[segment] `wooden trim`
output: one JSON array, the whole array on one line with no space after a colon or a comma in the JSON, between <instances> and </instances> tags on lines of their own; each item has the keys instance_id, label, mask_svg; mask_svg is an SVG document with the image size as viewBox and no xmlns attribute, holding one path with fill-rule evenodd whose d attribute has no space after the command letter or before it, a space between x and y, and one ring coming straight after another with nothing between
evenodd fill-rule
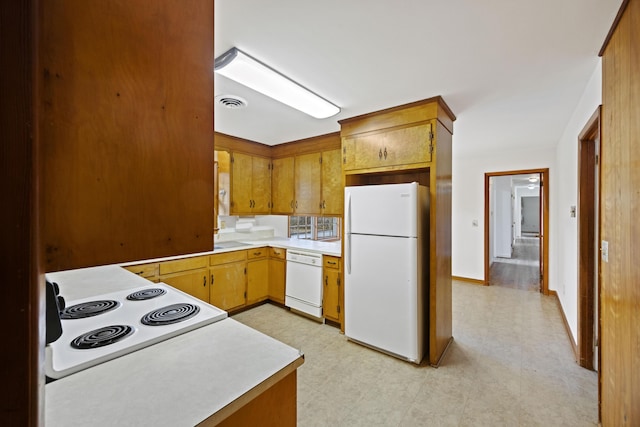
<instances>
[{"instance_id":1,"label":"wooden trim","mask_svg":"<svg viewBox=\"0 0 640 427\"><path fill-rule=\"evenodd\" d=\"M602 57L622 17L629 3L629 0L623 0L621 5L609 31L601 48L598 54L599 57Z\"/></svg>"},{"instance_id":2,"label":"wooden trim","mask_svg":"<svg viewBox=\"0 0 640 427\"><path fill-rule=\"evenodd\" d=\"M341 149L341 140L339 131L334 133L326 134L276 145L271 147L270 157L274 158L289 157L301 154L313 153L338 149Z\"/></svg>"},{"instance_id":3,"label":"wooden trim","mask_svg":"<svg viewBox=\"0 0 640 427\"><path fill-rule=\"evenodd\" d=\"M339 120L338 123L342 125L349 122L364 119L381 114L392 113L414 107L436 102L444 109L454 122L457 118L441 96L436 96L430 98L401 105L377 111Z\"/></svg>"},{"instance_id":4,"label":"wooden trim","mask_svg":"<svg viewBox=\"0 0 640 427\"><path fill-rule=\"evenodd\" d=\"M597 282L596 272L599 268L599 260L596 254L598 226L597 221L600 201L596 199L597 187L596 177L598 147L600 143L600 114L601 110L599 106L590 118L578 137L578 216L578 276L578 320L577 324L578 330L577 337L578 347L577 358L579 365L587 369L594 369L594 331L596 294L595 289Z\"/></svg>"},{"instance_id":5,"label":"wooden trim","mask_svg":"<svg viewBox=\"0 0 640 427\"><path fill-rule=\"evenodd\" d=\"M247 154L256 155L266 157L271 157L271 147L262 143L225 134L218 132L214 132L214 146L215 150L241 152Z\"/></svg>"},{"instance_id":6,"label":"wooden trim","mask_svg":"<svg viewBox=\"0 0 640 427\"><path fill-rule=\"evenodd\" d=\"M573 336L568 322L563 308L559 298L558 297L557 292L552 290L553 291L549 291L549 296L554 297L562 318L566 333L572 348L574 358L577 362L577 345L573 338Z\"/></svg>"},{"instance_id":7,"label":"wooden trim","mask_svg":"<svg viewBox=\"0 0 640 427\"><path fill-rule=\"evenodd\" d=\"M488 282L486 280L469 278L465 277L457 276L452 276L452 280L455 280L484 286L488 286Z\"/></svg>"},{"instance_id":8,"label":"wooden trim","mask_svg":"<svg viewBox=\"0 0 640 427\"><path fill-rule=\"evenodd\" d=\"M2 367L2 399L0 405L0 424L15 426L44 426L44 332L45 328L44 277L40 239L38 148L39 134L38 124L39 116L36 101L39 89L37 76L39 68L38 14L40 5L38 0L26 0L17 2L1 2L0 7L0 61L3 73L0 89L0 163L3 207L0 211L0 222L5 225L0 262L3 281L3 297L6 303L0 319L6 327L3 333L3 350L0 360Z\"/></svg>"},{"instance_id":9,"label":"wooden trim","mask_svg":"<svg viewBox=\"0 0 640 427\"><path fill-rule=\"evenodd\" d=\"M549 295L549 290L548 286L549 280L549 242L550 238L549 233L549 168L543 168L539 169L530 169L506 171L489 172L485 173L484 210L484 272L485 282L490 285L489 233L490 196L489 191L490 177L529 174L537 173L541 174L542 192L543 197L541 201L542 207L542 238L541 247L543 254L541 261L542 265L542 277L540 291L545 295Z\"/></svg>"}]
</instances>

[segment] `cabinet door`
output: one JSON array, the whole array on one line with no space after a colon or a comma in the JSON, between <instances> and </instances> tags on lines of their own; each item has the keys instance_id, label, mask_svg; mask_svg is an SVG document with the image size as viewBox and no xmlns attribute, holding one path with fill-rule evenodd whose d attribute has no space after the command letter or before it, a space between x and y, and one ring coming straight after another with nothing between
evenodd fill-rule
<instances>
[{"instance_id":1,"label":"cabinet door","mask_svg":"<svg viewBox=\"0 0 640 427\"><path fill-rule=\"evenodd\" d=\"M274 301L284 304L285 302L285 281L286 261L281 259L271 258L269 261L269 298Z\"/></svg>"},{"instance_id":2,"label":"cabinet door","mask_svg":"<svg viewBox=\"0 0 640 427\"><path fill-rule=\"evenodd\" d=\"M253 204L251 199L252 189L252 156L240 153L232 153L231 158L231 182L230 209L232 214L251 214Z\"/></svg>"},{"instance_id":3,"label":"cabinet door","mask_svg":"<svg viewBox=\"0 0 640 427\"><path fill-rule=\"evenodd\" d=\"M387 130L380 132L366 134L343 138L343 162L345 170L388 168L402 169L402 166L423 164L431 162L432 142L431 123Z\"/></svg>"},{"instance_id":4,"label":"cabinet door","mask_svg":"<svg viewBox=\"0 0 640 427\"><path fill-rule=\"evenodd\" d=\"M295 157L295 197L296 199L294 208L296 214L305 215L317 215L321 214L320 202L321 188L321 153L312 153Z\"/></svg>"},{"instance_id":5,"label":"cabinet door","mask_svg":"<svg viewBox=\"0 0 640 427\"><path fill-rule=\"evenodd\" d=\"M253 157L252 160L251 208L251 212L255 214L270 214L271 196L271 180L270 159L261 157Z\"/></svg>"},{"instance_id":6,"label":"cabinet door","mask_svg":"<svg viewBox=\"0 0 640 427\"><path fill-rule=\"evenodd\" d=\"M274 159L272 162L272 207L271 212L274 214L292 214L294 211L294 192L295 188L294 177L294 157L286 157L288 158Z\"/></svg>"},{"instance_id":7,"label":"cabinet door","mask_svg":"<svg viewBox=\"0 0 640 427\"><path fill-rule=\"evenodd\" d=\"M247 304L253 303L267 299L268 295L268 287L269 281L268 266L269 266L267 257L254 261L247 262Z\"/></svg>"},{"instance_id":8,"label":"cabinet door","mask_svg":"<svg viewBox=\"0 0 640 427\"><path fill-rule=\"evenodd\" d=\"M210 267L210 303L215 306L225 310L236 308L245 304L246 286L246 278L245 274L246 262L237 262Z\"/></svg>"},{"instance_id":9,"label":"cabinet door","mask_svg":"<svg viewBox=\"0 0 640 427\"><path fill-rule=\"evenodd\" d=\"M339 322L340 320L339 314L340 310L339 305L340 270L324 268L324 281L323 304L323 313L325 318Z\"/></svg>"},{"instance_id":10,"label":"cabinet door","mask_svg":"<svg viewBox=\"0 0 640 427\"><path fill-rule=\"evenodd\" d=\"M209 303L209 289L207 277L207 269L200 269L181 273L177 273L161 277L161 281L180 290L204 301Z\"/></svg>"},{"instance_id":11,"label":"cabinet door","mask_svg":"<svg viewBox=\"0 0 640 427\"><path fill-rule=\"evenodd\" d=\"M343 210L342 170L341 163L341 151L337 148L336 150L326 151L322 153L322 207L322 214L327 215L341 215Z\"/></svg>"}]
</instances>

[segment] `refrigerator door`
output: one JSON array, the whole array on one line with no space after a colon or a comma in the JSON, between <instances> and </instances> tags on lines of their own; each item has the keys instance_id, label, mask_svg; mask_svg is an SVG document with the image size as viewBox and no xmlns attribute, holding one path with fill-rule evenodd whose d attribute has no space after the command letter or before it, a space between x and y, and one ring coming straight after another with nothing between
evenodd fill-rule
<instances>
[{"instance_id":1,"label":"refrigerator door","mask_svg":"<svg viewBox=\"0 0 640 427\"><path fill-rule=\"evenodd\" d=\"M418 232L418 184L414 183L345 187L345 219L346 233L368 234L394 236L416 237Z\"/></svg>"},{"instance_id":2,"label":"refrigerator door","mask_svg":"<svg viewBox=\"0 0 640 427\"><path fill-rule=\"evenodd\" d=\"M351 272L345 272L345 335L352 340L392 353L415 363L419 363L423 355L422 289L418 286L417 239L380 236L351 235Z\"/></svg>"}]
</instances>

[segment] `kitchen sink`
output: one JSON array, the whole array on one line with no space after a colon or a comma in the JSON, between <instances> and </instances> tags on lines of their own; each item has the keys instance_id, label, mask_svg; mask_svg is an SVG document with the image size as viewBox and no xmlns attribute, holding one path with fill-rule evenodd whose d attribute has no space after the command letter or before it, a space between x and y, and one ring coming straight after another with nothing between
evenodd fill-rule
<instances>
[{"instance_id":1,"label":"kitchen sink","mask_svg":"<svg viewBox=\"0 0 640 427\"><path fill-rule=\"evenodd\" d=\"M224 249L235 248L251 246L250 244L239 242L233 241L230 241L226 242L220 242L216 244L214 244L214 250L217 249Z\"/></svg>"}]
</instances>

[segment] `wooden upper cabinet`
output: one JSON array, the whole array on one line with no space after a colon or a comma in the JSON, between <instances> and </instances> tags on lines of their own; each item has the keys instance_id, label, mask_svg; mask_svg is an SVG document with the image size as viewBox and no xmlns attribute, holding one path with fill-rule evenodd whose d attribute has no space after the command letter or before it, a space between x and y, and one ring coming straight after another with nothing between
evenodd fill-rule
<instances>
[{"instance_id":1,"label":"wooden upper cabinet","mask_svg":"<svg viewBox=\"0 0 640 427\"><path fill-rule=\"evenodd\" d=\"M339 149L322 152L322 171L321 202L322 206L321 213L324 215L341 215L343 210L343 191L342 180L341 157L341 151Z\"/></svg>"},{"instance_id":2,"label":"wooden upper cabinet","mask_svg":"<svg viewBox=\"0 0 640 427\"><path fill-rule=\"evenodd\" d=\"M294 209L296 214L303 215L317 215L321 214L321 198L322 156L320 152L300 155L295 157L295 198Z\"/></svg>"},{"instance_id":3,"label":"wooden upper cabinet","mask_svg":"<svg viewBox=\"0 0 640 427\"><path fill-rule=\"evenodd\" d=\"M234 152L231 156L231 207L230 205L231 214L270 214L271 187L270 166L270 159L262 157L255 156Z\"/></svg>"},{"instance_id":4,"label":"wooden upper cabinet","mask_svg":"<svg viewBox=\"0 0 640 427\"><path fill-rule=\"evenodd\" d=\"M294 211L295 194L294 165L294 157L287 157L285 158L273 159L272 164L272 180L271 184L272 192L272 207L271 212L274 214L292 214Z\"/></svg>"},{"instance_id":5,"label":"wooden upper cabinet","mask_svg":"<svg viewBox=\"0 0 640 427\"><path fill-rule=\"evenodd\" d=\"M434 148L433 141L432 121L418 125L388 129L343 138L343 166L345 170L357 170L400 167L414 165L419 168L432 161L432 153Z\"/></svg>"}]
</instances>

